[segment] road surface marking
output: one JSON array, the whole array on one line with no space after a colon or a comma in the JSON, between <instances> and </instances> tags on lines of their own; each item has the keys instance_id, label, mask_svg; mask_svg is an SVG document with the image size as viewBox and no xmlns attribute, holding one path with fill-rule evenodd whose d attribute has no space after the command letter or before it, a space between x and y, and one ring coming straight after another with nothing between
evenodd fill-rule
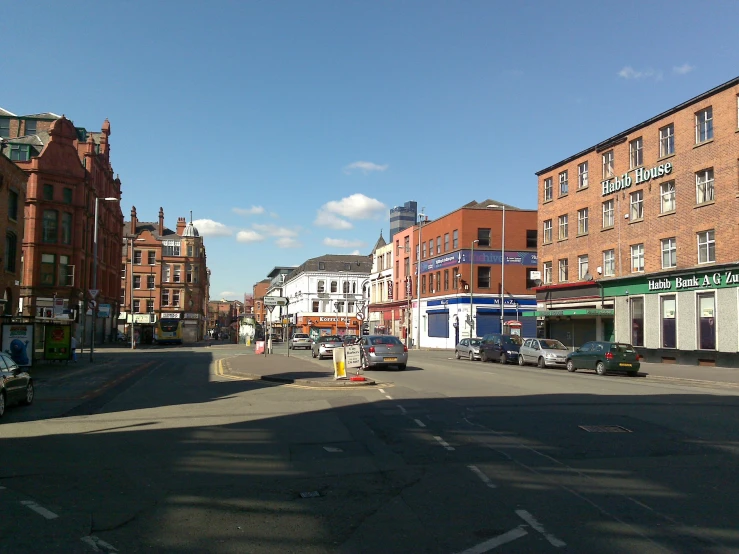
<instances>
[{"instance_id":1,"label":"road surface marking","mask_svg":"<svg viewBox=\"0 0 739 554\"><path fill-rule=\"evenodd\" d=\"M33 501L21 501L21 504L41 515L47 519L51 520L60 517L54 513L47 509L40 506Z\"/></svg>"},{"instance_id":2,"label":"road surface marking","mask_svg":"<svg viewBox=\"0 0 739 554\"><path fill-rule=\"evenodd\" d=\"M426 426L423 422L418 419L414 419L414 420L419 426L420 427L425 428Z\"/></svg>"},{"instance_id":3,"label":"road surface marking","mask_svg":"<svg viewBox=\"0 0 739 554\"><path fill-rule=\"evenodd\" d=\"M565 547L566 543L546 532L544 528L530 513L525 510L516 510L516 514L534 529L539 532L554 546L558 548Z\"/></svg>"},{"instance_id":4,"label":"road surface marking","mask_svg":"<svg viewBox=\"0 0 739 554\"><path fill-rule=\"evenodd\" d=\"M477 466L471 465L467 467L480 478L483 483L490 488L497 488L496 485L491 482L489 477L482 472Z\"/></svg>"},{"instance_id":5,"label":"road surface marking","mask_svg":"<svg viewBox=\"0 0 739 554\"><path fill-rule=\"evenodd\" d=\"M92 547L95 552L119 552L116 548L104 541L95 536L88 536L80 538L82 541Z\"/></svg>"},{"instance_id":6,"label":"road surface marking","mask_svg":"<svg viewBox=\"0 0 739 554\"><path fill-rule=\"evenodd\" d=\"M385 394L385 390L383 388L379 388L378 390L380 393Z\"/></svg>"},{"instance_id":7,"label":"road surface marking","mask_svg":"<svg viewBox=\"0 0 739 554\"><path fill-rule=\"evenodd\" d=\"M407 413L407 412L405 408L401 405L397 405L397 406L400 410L403 416L404 415Z\"/></svg>"},{"instance_id":8,"label":"road surface marking","mask_svg":"<svg viewBox=\"0 0 739 554\"><path fill-rule=\"evenodd\" d=\"M494 549L502 545L528 535L527 531L521 527L517 527L508 532L493 538L461 552L458 554L482 554Z\"/></svg>"},{"instance_id":9,"label":"road surface marking","mask_svg":"<svg viewBox=\"0 0 739 554\"><path fill-rule=\"evenodd\" d=\"M454 451L456 449L455 448L451 446L439 436L434 436L434 439L442 445L446 450L450 451Z\"/></svg>"},{"instance_id":10,"label":"road surface marking","mask_svg":"<svg viewBox=\"0 0 739 554\"><path fill-rule=\"evenodd\" d=\"M386 398L392 400L392 397L389 395L385 395Z\"/></svg>"}]
</instances>

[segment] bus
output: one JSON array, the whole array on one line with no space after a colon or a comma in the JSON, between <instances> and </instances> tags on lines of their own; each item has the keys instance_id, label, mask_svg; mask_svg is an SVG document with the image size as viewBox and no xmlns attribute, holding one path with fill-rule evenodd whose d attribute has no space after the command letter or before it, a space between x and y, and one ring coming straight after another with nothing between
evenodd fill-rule
<instances>
[{"instance_id":1,"label":"bus","mask_svg":"<svg viewBox=\"0 0 739 554\"><path fill-rule=\"evenodd\" d=\"M157 344L182 344L182 336L183 332L182 325L182 320L178 319L161 319L156 323L155 330L155 335L154 339Z\"/></svg>"}]
</instances>

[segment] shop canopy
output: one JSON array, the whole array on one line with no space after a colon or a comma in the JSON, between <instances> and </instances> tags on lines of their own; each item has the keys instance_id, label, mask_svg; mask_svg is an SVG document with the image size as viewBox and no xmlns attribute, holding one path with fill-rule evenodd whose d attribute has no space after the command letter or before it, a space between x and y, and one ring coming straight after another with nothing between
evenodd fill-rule
<instances>
[{"instance_id":1,"label":"shop canopy","mask_svg":"<svg viewBox=\"0 0 739 554\"><path fill-rule=\"evenodd\" d=\"M546 317L565 316L613 316L615 312L613 309L565 309L561 310L545 310L529 312L523 312L522 316Z\"/></svg>"}]
</instances>

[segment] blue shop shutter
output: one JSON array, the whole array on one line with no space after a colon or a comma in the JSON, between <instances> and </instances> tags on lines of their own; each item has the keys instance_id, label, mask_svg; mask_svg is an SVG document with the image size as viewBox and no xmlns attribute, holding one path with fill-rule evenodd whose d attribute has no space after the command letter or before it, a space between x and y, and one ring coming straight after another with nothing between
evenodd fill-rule
<instances>
[{"instance_id":1,"label":"blue shop shutter","mask_svg":"<svg viewBox=\"0 0 739 554\"><path fill-rule=\"evenodd\" d=\"M522 338L535 338L537 335L536 317L521 317L520 321L522 324Z\"/></svg>"},{"instance_id":2,"label":"blue shop shutter","mask_svg":"<svg viewBox=\"0 0 739 554\"><path fill-rule=\"evenodd\" d=\"M449 338L449 313L448 309L443 311L427 312L428 316L428 333L429 337L442 337Z\"/></svg>"},{"instance_id":3,"label":"blue shop shutter","mask_svg":"<svg viewBox=\"0 0 739 554\"><path fill-rule=\"evenodd\" d=\"M475 336L482 338L487 334L494 333L499 333L501 329L499 312L497 313L486 313L478 310L476 320L477 326Z\"/></svg>"}]
</instances>

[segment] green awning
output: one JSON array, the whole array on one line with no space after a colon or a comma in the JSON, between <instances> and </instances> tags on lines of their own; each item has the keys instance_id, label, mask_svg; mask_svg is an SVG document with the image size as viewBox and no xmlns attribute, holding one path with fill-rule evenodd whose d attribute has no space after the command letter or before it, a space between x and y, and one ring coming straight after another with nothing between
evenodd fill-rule
<instances>
[{"instance_id":1,"label":"green awning","mask_svg":"<svg viewBox=\"0 0 739 554\"><path fill-rule=\"evenodd\" d=\"M530 312L523 312L522 316L546 317L565 316L613 316L615 312L613 309L565 309L561 310L546 310Z\"/></svg>"}]
</instances>

